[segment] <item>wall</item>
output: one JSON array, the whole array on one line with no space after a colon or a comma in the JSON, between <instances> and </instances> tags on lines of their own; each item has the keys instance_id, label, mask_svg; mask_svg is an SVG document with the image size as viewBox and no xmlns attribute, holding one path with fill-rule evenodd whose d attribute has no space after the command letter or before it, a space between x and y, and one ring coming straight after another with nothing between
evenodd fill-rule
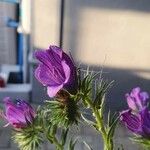
<instances>
[{"instance_id":1,"label":"wall","mask_svg":"<svg viewBox=\"0 0 150 150\"><path fill-rule=\"evenodd\" d=\"M60 45L59 44L59 37L60 19L60 1L58 0L44 0L44 3L43 0L34 0L33 2L32 0L31 12L32 14L31 25L32 41L33 51L37 49L44 49L48 48L50 44ZM31 66L33 67L31 71L32 88L33 88L32 93L32 101L35 102L40 103L38 102L43 103L43 100L48 99L48 97L46 93L46 88L43 88L43 87L35 78L33 74L34 74L35 67L36 65ZM31 52L32 54L34 53L32 52Z\"/></svg>"},{"instance_id":2,"label":"wall","mask_svg":"<svg viewBox=\"0 0 150 150\"><path fill-rule=\"evenodd\" d=\"M59 32L60 8L60 1L58 0L44 0L44 3L43 0L34 0L32 3L32 26L33 40L33 44L34 48L46 48L51 44L58 44L59 42Z\"/></svg>"},{"instance_id":3,"label":"wall","mask_svg":"<svg viewBox=\"0 0 150 150\"><path fill-rule=\"evenodd\" d=\"M16 38L16 29L10 28L6 26L6 22L7 18L10 18L15 19L16 17L16 9L15 4L6 3L4 2L0 2L0 64L15 64L16 62L16 44L17 39Z\"/></svg>"},{"instance_id":4,"label":"wall","mask_svg":"<svg viewBox=\"0 0 150 150\"><path fill-rule=\"evenodd\" d=\"M120 109L125 103L124 94L136 86L140 86L144 89L150 91L150 46L149 42L150 24L150 0L114 0L116 1L110 0L66 0L65 5L65 17L64 40L64 49L71 51L76 61L84 65L92 66L95 71L99 70L104 67L104 76L110 80L116 80L110 94L109 99L114 109Z\"/></svg>"},{"instance_id":5,"label":"wall","mask_svg":"<svg viewBox=\"0 0 150 150\"><path fill-rule=\"evenodd\" d=\"M150 62L150 46L149 42L150 24L150 0L114 0L116 1L110 0L65 0L64 36L63 45L64 49L71 52L76 62L80 63L84 66L92 66L91 68L96 71L103 69L103 76L110 80L115 80L114 85L108 97L108 109L111 105L112 109L118 110L126 105L125 96L124 98L125 93L130 91L134 86L141 86L145 90L150 91L150 68L149 70ZM33 45L34 49L39 48L47 48L51 44L59 44L59 25L60 3L58 0L45 1L39 0L33 0L33 23L32 27L33 39ZM34 93L37 102L43 97L41 90L46 93L45 89L35 81L34 80L36 89Z\"/></svg>"}]
</instances>

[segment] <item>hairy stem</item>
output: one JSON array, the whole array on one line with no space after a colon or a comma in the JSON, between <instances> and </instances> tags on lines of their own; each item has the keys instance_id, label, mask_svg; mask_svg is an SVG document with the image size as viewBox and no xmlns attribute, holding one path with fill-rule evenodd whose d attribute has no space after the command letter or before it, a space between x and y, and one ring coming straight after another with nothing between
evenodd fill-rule
<instances>
[{"instance_id":1,"label":"hairy stem","mask_svg":"<svg viewBox=\"0 0 150 150\"><path fill-rule=\"evenodd\" d=\"M108 137L104 124L103 116L104 110L103 112L104 99L102 102L102 106L101 104L102 108L101 109L97 109L96 106L95 108L92 102L88 97L86 100L86 101L90 107L96 120L97 126L98 131L101 133L103 139L104 145L104 150L113 150L113 140Z\"/></svg>"},{"instance_id":2,"label":"hairy stem","mask_svg":"<svg viewBox=\"0 0 150 150\"><path fill-rule=\"evenodd\" d=\"M55 145L57 150L63 150L63 146L59 143L56 137L52 137L54 138L52 140Z\"/></svg>"}]
</instances>

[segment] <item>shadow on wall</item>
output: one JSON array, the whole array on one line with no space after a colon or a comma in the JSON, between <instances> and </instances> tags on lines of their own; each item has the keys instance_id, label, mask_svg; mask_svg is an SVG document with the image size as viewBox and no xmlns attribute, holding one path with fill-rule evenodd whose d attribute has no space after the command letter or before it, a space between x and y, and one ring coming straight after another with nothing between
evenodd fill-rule
<instances>
[{"instance_id":1,"label":"shadow on wall","mask_svg":"<svg viewBox=\"0 0 150 150\"><path fill-rule=\"evenodd\" d=\"M114 68L104 67L103 69L103 73L102 77L107 80L110 81L114 81L113 85L110 89L107 96L106 107L106 108L111 110L114 111L118 111L124 109L122 108L127 108L127 102L126 104L125 94L128 93L134 88L138 86L144 91L146 91L150 93L150 80L143 78L137 75L137 73L142 72L142 73L147 72L146 70L121 69L122 68L118 69ZM102 68L95 66L91 66L92 70L96 71L100 71L101 69ZM150 72L150 70L148 71L149 72Z\"/></svg>"},{"instance_id":2,"label":"shadow on wall","mask_svg":"<svg viewBox=\"0 0 150 150\"><path fill-rule=\"evenodd\" d=\"M102 77L107 80L110 81L114 80L113 86L112 87L109 91L107 98L106 108L111 110L114 111L118 111L124 109L122 108L127 108L127 102L126 104L125 94L131 91L131 89L138 86L142 88L142 90L146 91L150 93L150 80L145 79L136 75L136 72L145 72L145 70L135 70L123 69L119 69L104 67L103 69L103 73ZM32 99L34 102L43 103L44 100L48 100L50 99L47 95L46 91L46 87L43 87L35 78L33 74L33 84ZM89 70L96 71L100 71L101 69L100 67L94 66L90 66L91 69ZM86 69L88 65L82 65L81 68Z\"/></svg>"},{"instance_id":3,"label":"shadow on wall","mask_svg":"<svg viewBox=\"0 0 150 150\"><path fill-rule=\"evenodd\" d=\"M148 0L125 0L127 1L121 0L94 0L90 1L92 0L85 0L79 1L81 0L76 0L76 2L72 0L70 2L66 0L66 3L69 3L71 5L78 4L78 8L81 9L84 7L97 7L101 9L101 8L104 9L113 9L117 10L118 9L123 10L140 11L145 12L149 12L150 10L150 1Z\"/></svg>"}]
</instances>

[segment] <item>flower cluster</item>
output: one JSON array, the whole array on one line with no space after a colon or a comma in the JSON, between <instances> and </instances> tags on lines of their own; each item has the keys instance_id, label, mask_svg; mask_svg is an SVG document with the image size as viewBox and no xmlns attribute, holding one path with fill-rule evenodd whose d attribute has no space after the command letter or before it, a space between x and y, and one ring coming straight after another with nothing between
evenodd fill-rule
<instances>
[{"instance_id":1,"label":"flower cluster","mask_svg":"<svg viewBox=\"0 0 150 150\"><path fill-rule=\"evenodd\" d=\"M150 139L150 112L148 108L149 98L149 96L147 92L143 92L139 87L137 87L133 89L130 94L126 94L127 103L129 108L129 109L126 110L121 112L120 115L121 116L120 118L121 120L125 125L128 129L137 135L141 136L141 137Z\"/></svg>"},{"instance_id":2,"label":"flower cluster","mask_svg":"<svg viewBox=\"0 0 150 150\"><path fill-rule=\"evenodd\" d=\"M101 72L95 73L85 70L81 73L81 69L76 67L71 56L67 55L62 49L56 46L50 46L48 49L35 51L34 56L39 62L35 70L34 74L36 78L43 86L47 88L47 95L51 98L45 101L45 104L35 109L26 101L18 99L15 102L9 97L4 98L5 111L0 112L0 117L1 117L8 122L5 126L11 125L14 130L13 137L14 140L18 145L21 150L38 150L45 136L48 139L50 143L55 144L57 150L74 150L77 140L73 138L68 137L71 125L75 125L78 126L79 122L84 122L88 124L98 132L101 134L103 140L104 150L114 150L115 146L114 145L114 134L119 118L124 125L131 131L138 136L143 138L140 143L145 143L150 145L150 112L148 108L149 100L149 96L147 92L143 92L139 87L133 89L130 94L126 94L127 103L129 108L121 112L112 114L110 112L106 115L104 107L107 96L106 95L108 90L111 86L113 82L108 82L103 79ZM83 142L89 149L93 149L85 142ZM144 140L148 138L148 142Z\"/></svg>"},{"instance_id":3,"label":"flower cluster","mask_svg":"<svg viewBox=\"0 0 150 150\"><path fill-rule=\"evenodd\" d=\"M79 100L76 96L78 87L77 76L77 69L71 57L65 53L62 49L56 46L51 46L45 50L39 50L35 51L34 55L36 59L38 59L39 63L34 73L35 77L41 84L47 88L47 93L50 98L50 100L45 101L45 105L39 108L35 111L30 104L23 100L17 99L15 103L8 97L4 98L5 111L1 112L0 115L3 118L8 122L5 126L11 125L14 129L13 139L18 145L21 150L25 150L30 149L37 150L43 140L44 135L50 142L55 144L57 149L62 150L66 142L66 137L69 131L69 127L73 124L77 124L80 116L78 105ZM59 139L56 138L57 131L58 127L61 132L61 138ZM75 143L74 145L74 140L71 139L69 145L73 150Z\"/></svg>"}]
</instances>

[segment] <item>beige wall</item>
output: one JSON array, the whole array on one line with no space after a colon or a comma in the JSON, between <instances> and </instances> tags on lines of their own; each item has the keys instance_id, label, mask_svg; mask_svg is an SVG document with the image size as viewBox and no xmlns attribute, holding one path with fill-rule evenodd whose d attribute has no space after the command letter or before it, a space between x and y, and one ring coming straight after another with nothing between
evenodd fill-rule
<instances>
[{"instance_id":1,"label":"beige wall","mask_svg":"<svg viewBox=\"0 0 150 150\"><path fill-rule=\"evenodd\" d=\"M78 0L65 0L64 36L63 45L64 49L71 52L76 61L89 66L93 65L95 70L100 70L104 64L104 76L110 80L115 80L114 85L109 95L110 106L116 110L121 109L126 103L124 96L125 93L130 91L133 87L140 86L145 90L150 91L150 28L150 0ZM32 24L33 44L34 48L47 48L51 44L59 45L59 30L60 0L33 0L33 6ZM41 93L36 91L35 93L36 100L40 99ZM42 89L39 85L39 91Z\"/></svg>"},{"instance_id":2,"label":"beige wall","mask_svg":"<svg viewBox=\"0 0 150 150\"><path fill-rule=\"evenodd\" d=\"M59 41L59 29L60 11L60 0L33 0L32 3L31 14L32 12L32 18L31 23L32 21L31 28L33 36L33 46L37 48L47 48L50 44L54 44L58 45Z\"/></svg>"},{"instance_id":3,"label":"beige wall","mask_svg":"<svg viewBox=\"0 0 150 150\"><path fill-rule=\"evenodd\" d=\"M136 0L125 0L127 1L119 0L114 1L112 0L81 0L66 0L65 23L65 34L64 47L67 49L71 49L77 61L88 64L95 65L103 65L107 67L115 68L130 69L139 69L143 70L150 71L150 1L142 0L144 1ZM145 73L137 72L138 75L150 79L150 73Z\"/></svg>"}]
</instances>

